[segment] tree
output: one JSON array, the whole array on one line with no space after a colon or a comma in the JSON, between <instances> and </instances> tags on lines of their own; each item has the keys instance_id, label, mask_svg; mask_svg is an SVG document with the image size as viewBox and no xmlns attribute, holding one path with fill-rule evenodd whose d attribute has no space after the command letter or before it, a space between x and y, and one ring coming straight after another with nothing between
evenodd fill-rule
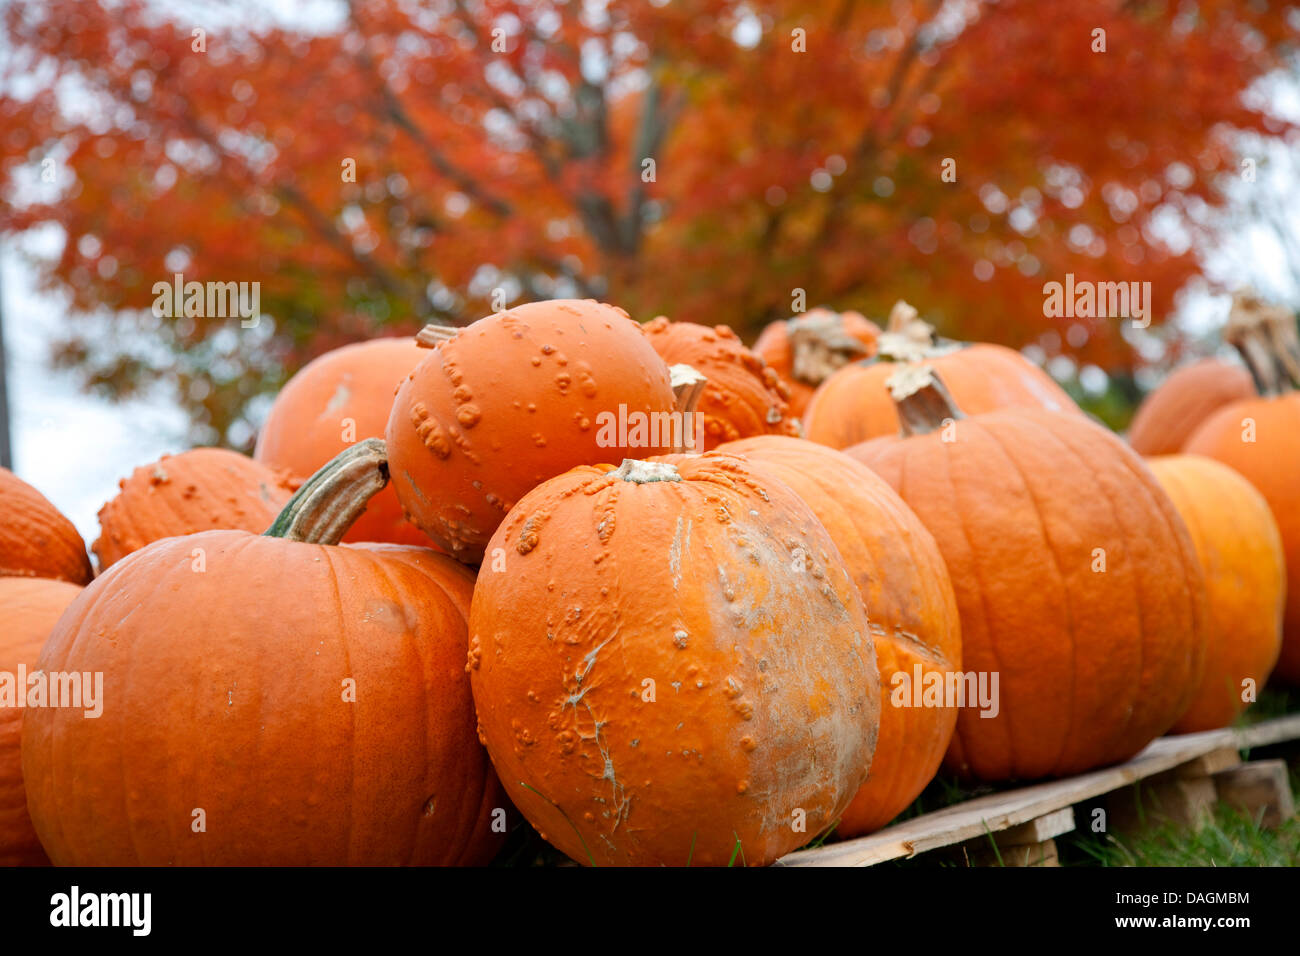
<instances>
[{"instance_id":1,"label":"tree","mask_svg":"<svg viewBox=\"0 0 1300 956\"><path fill-rule=\"evenodd\" d=\"M1072 272L1081 281L1151 281L1157 321L1196 267L1189 207L1222 202L1213 177L1237 166L1232 132L1285 133L1241 95L1277 64L1297 35L1281 4L980 0L623 2L353 0L324 32L267 24L203 29L138 0L15 0L6 10L0 173L12 205L0 214L0 228L13 233L56 222L68 239L42 276L91 318L59 358L114 395L164 377L195 414L198 439L246 446L252 439L249 404L313 354L366 334L410 331L426 320L466 323L500 305L549 296L601 296L642 319L661 314L751 331L805 300L882 315L897 297L910 298L948 334L1022 345L1043 339L1104 370L1129 370L1135 360L1116 322L1045 318L1043 284ZM188 281L259 282L262 323L251 330L226 317L153 315L154 285L179 273ZM27 187L40 169L56 171L58 194L33 200Z\"/></svg>"}]
</instances>

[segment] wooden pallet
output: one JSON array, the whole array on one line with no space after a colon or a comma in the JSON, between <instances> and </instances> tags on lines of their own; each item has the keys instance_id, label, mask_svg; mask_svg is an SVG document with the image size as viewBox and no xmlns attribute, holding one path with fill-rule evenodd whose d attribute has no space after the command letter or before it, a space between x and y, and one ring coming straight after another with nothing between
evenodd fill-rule
<instances>
[{"instance_id":1,"label":"wooden pallet","mask_svg":"<svg viewBox=\"0 0 1300 956\"><path fill-rule=\"evenodd\" d=\"M1074 829L1073 805L1125 789L1146 778L1197 780L1214 774L1231 773L1236 752L1300 738L1300 713L1247 726L1158 739L1129 762L1076 776L983 796L886 827L868 836L791 853L777 861L776 866L868 866L994 835L999 847L1043 846L1044 854L1052 838ZM1253 772L1232 785L1239 788L1264 785L1268 776L1276 777L1277 767L1267 772ZM1022 865L1036 865L1032 858Z\"/></svg>"}]
</instances>

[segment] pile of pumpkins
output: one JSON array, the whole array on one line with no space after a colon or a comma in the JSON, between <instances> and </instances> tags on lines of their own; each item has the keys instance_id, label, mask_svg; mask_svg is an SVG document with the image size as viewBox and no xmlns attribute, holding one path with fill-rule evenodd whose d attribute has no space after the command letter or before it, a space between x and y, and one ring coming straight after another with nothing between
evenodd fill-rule
<instances>
[{"instance_id":1,"label":"pile of pumpkins","mask_svg":"<svg viewBox=\"0 0 1300 956\"><path fill-rule=\"evenodd\" d=\"M1051 378L1010 348L943 341L902 302L882 329L859 314L818 310L769 326L750 350L732 330L657 319L643 325L609 304L563 300L525 304L466 325L341 347L304 367L276 398L252 456L196 448L136 469L101 512L96 575L74 526L37 492L5 471L0 479L0 863L99 865L488 864L521 814L551 845L589 865L764 865L832 830L837 840L877 831L909 805L939 770L992 784L1073 774L1130 758L1159 735L1223 727L1236 719L1266 681L1300 682L1300 350L1290 315L1238 302L1227 331L1248 362L1157 391L1135 425L1150 459L1086 416ZM99 702L33 699L19 668L92 687L103 678Z\"/></svg>"}]
</instances>

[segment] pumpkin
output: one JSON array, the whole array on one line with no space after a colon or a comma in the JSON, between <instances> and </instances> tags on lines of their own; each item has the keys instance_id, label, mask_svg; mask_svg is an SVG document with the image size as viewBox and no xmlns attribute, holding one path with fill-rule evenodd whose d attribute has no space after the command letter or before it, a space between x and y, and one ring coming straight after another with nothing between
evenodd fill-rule
<instances>
[{"instance_id":1,"label":"pumpkin","mask_svg":"<svg viewBox=\"0 0 1300 956\"><path fill-rule=\"evenodd\" d=\"M963 668L986 683L992 707L964 706L945 764L959 775L986 781L1068 775L1128 759L1169 728L1187 711L1202 674L1208 626L1205 584L1191 539L1172 502L1137 454L1113 434L1082 416L1019 408L965 417L931 368L905 366L890 382L905 434L873 441L847 450L889 481L932 533L948 567L960 610Z\"/></svg>"},{"instance_id":2,"label":"pumpkin","mask_svg":"<svg viewBox=\"0 0 1300 956\"><path fill-rule=\"evenodd\" d=\"M60 579L75 584L85 584L91 580L93 573L83 540L72 523L38 491L5 468L0 467L0 576L22 576Z\"/></svg>"},{"instance_id":3,"label":"pumpkin","mask_svg":"<svg viewBox=\"0 0 1300 956\"><path fill-rule=\"evenodd\" d=\"M1200 455L1174 455L1148 459L1149 467L1176 506L1190 533L1205 577L1210 618L1205 669L1191 704L1173 728L1176 734L1225 728L1245 709L1246 681L1254 688L1264 687L1281 649L1286 576L1280 532L1265 499L1248 481L1226 466Z\"/></svg>"},{"instance_id":4,"label":"pumpkin","mask_svg":"<svg viewBox=\"0 0 1300 956\"><path fill-rule=\"evenodd\" d=\"M704 448L696 450L708 451L725 442L763 434L799 435L799 426L789 409L789 390L776 373L744 345L731 329L722 325L710 327L688 322L671 322L661 315L644 326L649 342L668 365L686 364L702 374L707 381L697 407L704 424Z\"/></svg>"},{"instance_id":5,"label":"pumpkin","mask_svg":"<svg viewBox=\"0 0 1300 956\"><path fill-rule=\"evenodd\" d=\"M472 702L464 666L472 575L456 561L427 549L386 544L338 545L349 524L387 480L383 443L370 438L347 450L304 484L265 535L223 529L161 540L119 561L75 599L50 636L38 665L48 672L102 672L105 704L99 720L63 708L28 711L23 727L22 757L32 823L56 865L272 865L481 864L491 859L498 844L491 819L505 801L474 731Z\"/></svg>"},{"instance_id":6,"label":"pumpkin","mask_svg":"<svg viewBox=\"0 0 1300 956\"><path fill-rule=\"evenodd\" d=\"M803 440L778 436L763 436L723 445L718 451L747 459L756 468L792 489L813 511L834 542L857 585L868 614L882 689L879 737L869 777L843 815L835 834L849 838L881 828L912 802L935 775L951 738L958 713L955 707L914 707L912 688L922 689L928 681L944 681L960 668L960 623L952 585L935 540L892 488L862 464L837 451Z\"/></svg>"},{"instance_id":7,"label":"pumpkin","mask_svg":"<svg viewBox=\"0 0 1300 956\"><path fill-rule=\"evenodd\" d=\"M740 459L712 453L575 469L537 487L522 499L491 539L500 563L484 563L473 598L469 665L481 736L514 803L544 838L579 862L600 865L768 864L835 824L868 772L878 726L879 690L871 640L860 597L825 529L792 491Z\"/></svg>"},{"instance_id":8,"label":"pumpkin","mask_svg":"<svg viewBox=\"0 0 1300 956\"><path fill-rule=\"evenodd\" d=\"M816 308L792 318L775 321L766 326L755 342L753 352L778 374L790 391L789 414L801 419L817 386L836 370L852 361L870 357L875 354L880 328L868 319L854 311L837 312L823 308Z\"/></svg>"},{"instance_id":9,"label":"pumpkin","mask_svg":"<svg viewBox=\"0 0 1300 956\"><path fill-rule=\"evenodd\" d=\"M468 563L479 563L490 538L507 512L530 488L579 464L615 463L630 455L660 454L672 448L652 424L675 408L668 370L635 322L621 309L593 301L557 300L522 305L478 320L462 330L427 331L436 344L432 352L400 385L386 431L394 485L407 517L448 553Z\"/></svg>"},{"instance_id":10,"label":"pumpkin","mask_svg":"<svg viewBox=\"0 0 1300 956\"><path fill-rule=\"evenodd\" d=\"M253 455L256 460L300 478L310 476L353 442L372 437L383 438L397 386L428 354L413 338L382 338L337 348L314 359L297 372L279 392L262 427ZM429 539L405 519L394 488L389 487L377 494L343 539L348 542L367 541L429 546Z\"/></svg>"},{"instance_id":11,"label":"pumpkin","mask_svg":"<svg viewBox=\"0 0 1300 956\"><path fill-rule=\"evenodd\" d=\"M1282 682L1300 687L1300 507L1296 506L1300 485L1300 373L1300 349L1294 317L1285 309L1267 307L1252 297L1239 296L1225 331L1225 338L1238 347L1257 385L1258 395L1226 405L1201 424L1188 439L1183 451L1215 458L1238 471L1260 491L1269 504L1282 536L1287 572L1287 590L1283 645L1273 676Z\"/></svg>"},{"instance_id":12,"label":"pumpkin","mask_svg":"<svg viewBox=\"0 0 1300 956\"><path fill-rule=\"evenodd\" d=\"M296 485L285 472L277 472L241 454L223 448L197 448L175 455L164 455L159 461L136 468L128 478L119 481L119 493L99 510L100 536L92 545L101 571L133 552L161 538L219 529L243 530L256 533L266 530L288 501Z\"/></svg>"},{"instance_id":13,"label":"pumpkin","mask_svg":"<svg viewBox=\"0 0 1300 956\"><path fill-rule=\"evenodd\" d=\"M1168 455L1181 451L1191 434L1209 415L1228 404L1255 394L1251 376L1243 366L1232 364L1208 357L1174 371L1160 386L1146 397L1136 411L1127 436L1132 447L1144 456Z\"/></svg>"},{"instance_id":14,"label":"pumpkin","mask_svg":"<svg viewBox=\"0 0 1300 956\"><path fill-rule=\"evenodd\" d=\"M942 378L951 394L965 412L972 415L1004 408L1039 408L1082 415L1074 401L1046 372L1034 365L1015 350L994 344L937 343L931 326L915 319L915 310L900 301L891 314L890 331L880 337L878 358L846 365L826 379L811 398L804 420L805 434L808 439L840 449L875 438L899 433L899 420L885 382L897 369L896 361L927 361Z\"/></svg>"},{"instance_id":15,"label":"pumpkin","mask_svg":"<svg viewBox=\"0 0 1300 956\"><path fill-rule=\"evenodd\" d=\"M39 842L29 817L21 767L20 744L28 682L18 677L20 665L28 675L35 671L42 646L61 614L81 589L78 585L53 579L16 577L0 578L0 617L5 621L0 636L0 866L48 865L49 861Z\"/></svg>"}]
</instances>

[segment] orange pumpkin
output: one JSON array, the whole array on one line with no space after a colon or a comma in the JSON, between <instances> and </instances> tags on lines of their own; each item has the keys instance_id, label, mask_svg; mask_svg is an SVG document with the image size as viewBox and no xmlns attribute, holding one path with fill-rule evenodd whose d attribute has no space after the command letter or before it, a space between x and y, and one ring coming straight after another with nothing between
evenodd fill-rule
<instances>
[{"instance_id":1,"label":"orange pumpkin","mask_svg":"<svg viewBox=\"0 0 1300 956\"><path fill-rule=\"evenodd\" d=\"M17 679L19 665L29 674L35 671L41 649L59 617L81 590L77 585L55 579L0 577L0 618L5 622L0 634L0 674L12 675L12 684L0 678L0 866L48 865L49 861L31 824L23 782L20 751L21 733L25 709L18 698L25 702L28 684Z\"/></svg>"},{"instance_id":2,"label":"orange pumpkin","mask_svg":"<svg viewBox=\"0 0 1300 956\"><path fill-rule=\"evenodd\" d=\"M753 352L778 374L790 391L790 416L802 418L815 389L833 372L852 361L869 358L875 354L880 328L855 311L836 312L825 308L816 308L797 316L768 324L754 343Z\"/></svg>"},{"instance_id":3,"label":"orange pumpkin","mask_svg":"<svg viewBox=\"0 0 1300 956\"><path fill-rule=\"evenodd\" d=\"M878 437L898 434L899 420L885 381L897 370L897 361L922 360L933 366L960 407L970 415L1006 408L1039 408L1082 415L1074 401L1046 372L1031 363L1015 350L993 344L936 343L931 326L914 318L915 310L900 302L891 317L891 330L880 337L879 358L850 364L833 373L816 391L809 404L804 421L806 438L836 448L843 448Z\"/></svg>"},{"instance_id":4,"label":"orange pumpkin","mask_svg":"<svg viewBox=\"0 0 1300 956\"><path fill-rule=\"evenodd\" d=\"M266 530L290 497L296 485L285 472L277 472L241 454L223 448L197 448L175 455L164 455L159 461L135 469L129 477L119 481L119 493L99 510L100 536L92 545L101 571L129 554L161 538L219 529L243 530L256 533Z\"/></svg>"},{"instance_id":5,"label":"orange pumpkin","mask_svg":"<svg viewBox=\"0 0 1300 956\"><path fill-rule=\"evenodd\" d=\"M1205 578L1209 602L1210 624L1204 673L1192 703L1172 729L1179 734L1227 727L1247 707L1243 699L1247 679L1258 689L1266 683L1281 649L1286 577L1281 537L1265 498L1247 481L1227 466L1195 454L1155 457L1147 462L1189 529Z\"/></svg>"},{"instance_id":6,"label":"orange pumpkin","mask_svg":"<svg viewBox=\"0 0 1300 956\"><path fill-rule=\"evenodd\" d=\"M1273 675L1284 683L1300 686L1300 507L1296 506L1300 483L1300 390L1300 348L1293 316L1285 309L1270 308L1249 297L1238 297L1224 337L1239 348L1261 392L1254 397L1229 404L1205 420L1189 438L1183 451L1213 458L1231 466L1253 484L1268 502L1282 536L1287 572L1287 590L1283 646Z\"/></svg>"},{"instance_id":7,"label":"orange pumpkin","mask_svg":"<svg viewBox=\"0 0 1300 956\"><path fill-rule=\"evenodd\" d=\"M38 491L5 468L0 468L0 577L13 576L52 578L80 584L88 583L94 575L83 540L72 523Z\"/></svg>"},{"instance_id":8,"label":"orange pumpkin","mask_svg":"<svg viewBox=\"0 0 1300 956\"><path fill-rule=\"evenodd\" d=\"M963 668L986 682L993 707L963 707L946 763L959 774L988 781L1073 774L1131 757L1185 714L1200 681L1209 624L1204 581L1189 534L1170 499L1136 453L1113 434L1082 416L1019 408L965 418L928 368L907 367L892 382L905 437L879 439L847 450L890 482L935 537L950 573L960 611Z\"/></svg>"},{"instance_id":9,"label":"orange pumpkin","mask_svg":"<svg viewBox=\"0 0 1300 956\"><path fill-rule=\"evenodd\" d=\"M849 838L881 828L908 806L932 779L950 742L957 716L956 707L916 707L911 690L960 670L960 623L952 585L935 540L892 488L865 466L841 453L805 440L776 436L764 436L723 445L719 452L743 457L761 472L787 485L812 509L836 545L863 598L870 623L882 688L880 733L869 777L842 816L836 835Z\"/></svg>"},{"instance_id":10,"label":"orange pumpkin","mask_svg":"<svg viewBox=\"0 0 1300 956\"><path fill-rule=\"evenodd\" d=\"M1174 454L1181 451L1193 431L1209 416L1226 405L1255 394L1254 386L1249 372L1242 366L1207 358L1175 370L1160 386L1146 397L1135 414L1128 432L1128 440L1132 447L1145 456Z\"/></svg>"},{"instance_id":11,"label":"orange pumpkin","mask_svg":"<svg viewBox=\"0 0 1300 956\"><path fill-rule=\"evenodd\" d=\"M739 459L712 453L575 469L534 489L512 511L491 541L502 556L498 565L485 563L475 589L471 619L470 670L481 735L516 805L543 837L580 862L602 865L712 865L768 863L830 827L845 809L868 770L878 728L878 675L861 599L825 529L791 490Z\"/></svg>"},{"instance_id":12,"label":"orange pumpkin","mask_svg":"<svg viewBox=\"0 0 1300 956\"><path fill-rule=\"evenodd\" d=\"M309 476L354 442L371 437L383 438L398 384L429 354L412 337L382 338L342 347L321 355L300 369L281 389L263 425L253 454L256 460L300 478ZM391 486L378 494L344 537L346 542L371 541L429 546L428 537L406 521L395 490Z\"/></svg>"},{"instance_id":13,"label":"orange pumpkin","mask_svg":"<svg viewBox=\"0 0 1300 956\"><path fill-rule=\"evenodd\" d=\"M532 487L579 464L613 463L631 455L657 454L670 450L670 440L655 440L651 423L675 408L668 370L637 325L622 309L588 300L558 300L527 304L486 317L461 330L446 330L431 353L400 386L386 431L394 485L407 516L448 553L471 564L481 561L486 544L507 512Z\"/></svg>"},{"instance_id":14,"label":"orange pumpkin","mask_svg":"<svg viewBox=\"0 0 1300 956\"><path fill-rule=\"evenodd\" d=\"M104 713L88 720L77 710L47 708L26 713L21 753L32 821L53 863L60 865L258 865L483 864L498 846L491 819L505 801L474 731L474 713L464 666L472 575L455 561L426 549L384 544L336 545L351 522L387 480L382 442L371 439L353 446L304 485L264 536L225 529L158 541L115 564L75 600L52 633L38 662L43 671L103 673Z\"/></svg>"},{"instance_id":15,"label":"orange pumpkin","mask_svg":"<svg viewBox=\"0 0 1300 956\"><path fill-rule=\"evenodd\" d=\"M798 435L800 429L789 409L789 390L776 373L744 345L731 329L722 325L710 327L688 322L671 322L662 315L644 326L649 342L668 365L687 364L708 379L696 407L704 419L704 452L725 442L763 434Z\"/></svg>"}]
</instances>

